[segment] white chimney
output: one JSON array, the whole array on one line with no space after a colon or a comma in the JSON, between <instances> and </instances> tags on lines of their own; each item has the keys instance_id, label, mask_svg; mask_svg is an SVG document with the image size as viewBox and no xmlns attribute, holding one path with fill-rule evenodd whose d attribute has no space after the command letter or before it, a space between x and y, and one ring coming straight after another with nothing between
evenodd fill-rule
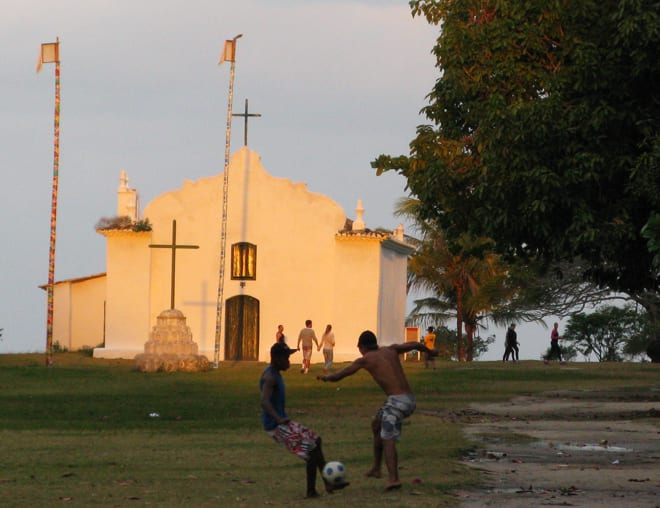
<instances>
[{"instance_id":1,"label":"white chimney","mask_svg":"<svg viewBox=\"0 0 660 508\"><path fill-rule=\"evenodd\" d=\"M117 190L117 216L127 216L134 222L138 220L139 215L138 198L136 189L129 188L127 172L122 169L120 173L120 184Z\"/></svg>"},{"instance_id":2,"label":"white chimney","mask_svg":"<svg viewBox=\"0 0 660 508\"><path fill-rule=\"evenodd\" d=\"M356 218L352 225L352 231L361 231L365 230L365 224L363 220L364 209L363 207L362 200L358 199L355 211L356 213Z\"/></svg>"}]
</instances>

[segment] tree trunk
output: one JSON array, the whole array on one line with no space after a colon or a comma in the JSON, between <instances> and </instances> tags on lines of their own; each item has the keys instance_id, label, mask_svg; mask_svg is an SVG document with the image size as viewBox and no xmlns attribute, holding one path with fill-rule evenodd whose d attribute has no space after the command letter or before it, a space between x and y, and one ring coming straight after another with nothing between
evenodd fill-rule
<instances>
[{"instance_id":1,"label":"tree trunk","mask_svg":"<svg viewBox=\"0 0 660 508\"><path fill-rule=\"evenodd\" d=\"M475 328L477 328L474 325L466 323L465 327L466 331L467 347L467 361L469 362L473 361L473 348L474 350L473 344Z\"/></svg>"},{"instance_id":2,"label":"tree trunk","mask_svg":"<svg viewBox=\"0 0 660 508\"><path fill-rule=\"evenodd\" d=\"M465 354L463 340L463 307L462 302L464 293L463 288L459 285L455 287L457 294L457 356L459 362L465 361Z\"/></svg>"}]
</instances>

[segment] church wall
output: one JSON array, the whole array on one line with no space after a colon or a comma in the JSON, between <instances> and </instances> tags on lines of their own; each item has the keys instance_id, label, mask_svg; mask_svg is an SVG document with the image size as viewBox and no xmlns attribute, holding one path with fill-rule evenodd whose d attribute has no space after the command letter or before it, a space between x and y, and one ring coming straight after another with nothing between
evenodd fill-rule
<instances>
[{"instance_id":1,"label":"church wall","mask_svg":"<svg viewBox=\"0 0 660 508\"><path fill-rule=\"evenodd\" d=\"M102 274L93 276L56 282L54 290L53 335L53 343L73 352L85 347L93 347L103 343L103 334L105 290L105 276Z\"/></svg>"},{"instance_id":2,"label":"church wall","mask_svg":"<svg viewBox=\"0 0 660 508\"><path fill-rule=\"evenodd\" d=\"M376 238L351 237L338 239L336 243L338 255L338 260L336 272L336 285L338 289L335 295L335 324L333 324L336 341L335 357L336 361L342 361L353 360L359 356L359 352L356 346L359 335L365 330L370 329L380 339L380 331L378 319L378 300L380 261L379 257L380 247L380 239Z\"/></svg>"},{"instance_id":3,"label":"church wall","mask_svg":"<svg viewBox=\"0 0 660 508\"><path fill-rule=\"evenodd\" d=\"M71 350L72 346L71 324L72 304L72 286L71 282L61 282L55 284L53 292L53 300L55 303L53 309L53 325L52 336L53 344L57 343L61 346Z\"/></svg>"},{"instance_id":4,"label":"church wall","mask_svg":"<svg viewBox=\"0 0 660 508\"><path fill-rule=\"evenodd\" d=\"M79 282L72 286L72 318L71 339L70 350L76 351L84 347L93 348L102 344L104 339L104 325L106 277L98 277Z\"/></svg>"},{"instance_id":5,"label":"church wall","mask_svg":"<svg viewBox=\"0 0 660 508\"><path fill-rule=\"evenodd\" d=\"M405 342L406 291L381 291L380 306L378 316L381 345ZM406 287L407 257L384 247L381 251L381 263L380 284L381 288Z\"/></svg>"},{"instance_id":6,"label":"church wall","mask_svg":"<svg viewBox=\"0 0 660 508\"><path fill-rule=\"evenodd\" d=\"M230 167L226 257L223 302L236 295L245 294L260 300L260 322L259 359L267 361L277 325L283 323L290 346L295 347L298 333L307 318L312 319L319 338L327 322L333 322L335 283L335 233L344 225L345 213L335 202L322 195L309 192L304 184L266 174L256 153L243 149L233 155ZM217 291L219 276L218 256L220 251L221 203L223 178L221 174L194 182L186 182L183 188L158 197L145 208L145 215L153 225L154 243L169 243L171 239L171 219L177 219L177 244L199 244L199 250L177 249L175 306L184 313L201 353L212 359L214 351ZM153 324L161 311L169 307L170 255L168 249L152 254L152 301L149 318ZM230 253L231 244L246 241L257 245L257 280L240 281L231 279ZM220 358L224 359L224 315Z\"/></svg>"},{"instance_id":7,"label":"church wall","mask_svg":"<svg viewBox=\"0 0 660 508\"><path fill-rule=\"evenodd\" d=\"M145 217L149 218L153 228L153 244L172 244L172 219L177 221L177 245L197 245L198 249L176 249L175 308L185 313L187 325L191 327L193 338L204 355L209 348L212 357L215 332L215 319L219 270L221 199L222 178L217 176L193 182L186 181L181 189L163 194L151 202L145 209ZM150 275L151 285L151 299L149 313L150 327L156 324L156 318L162 311L170 308L171 292L171 249L150 249L151 263ZM200 324L205 325L202 331Z\"/></svg>"},{"instance_id":8,"label":"church wall","mask_svg":"<svg viewBox=\"0 0 660 508\"><path fill-rule=\"evenodd\" d=\"M405 255L398 261L382 255L382 236L337 238L337 233L345 226L346 214L336 202L321 194L310 192L305 184L271 176L264 169L257 154L244 147L232 156L229 171L229 192L220 358L224 360L225 304L233 296L248 295L259 300L259 361L268 361L277 325L283 323L289 346L295 348L299 331L310 318L319 339L328 323L333 325L336 338L335 358L337 362L352 360L359 356L356 346L358 336L365 329L372 329L380 339L384 332L389 341L399 323L398 306L402 300L405 315ZM183 312L200 352L213 361L218 290L223 178L221 174L195 181L186 181L181 188L158 196L144 208L144 215L154 227L152 233L107 232L107 307L106 348L95 350L95 356L132 358L141 353L159 314L170 307L171 249L149 249L149 244L170 244L172 240L172 219L177 221L177 244L198 245L199 249L176 249L175 308ZM231 244L244 241L257 245L256 280L231 280ZM401 269L400 297L390 295L383 307L379 307L380 291L392 293L389 283L396 278L396 269ZM322 362L322 353L314 350L312 363ZM294 365L302 360L302 354L291 357ZM381 266L393 273L380 275Z\"/></svg>"},{"instance_id":9,"label":"church wall","mask_svg":"<svg viewBox=\"0 0 660 508\"><path fill-rule=\"evenodd\" d=\"M319 339L327 323L333 320L333 307L335 259L334 234L344 225L345 213L335 202L323 195L310 192L304 183L295 183L287 179L273 177L264 171L256 154L243 150L237 153L236 166L244 169L230 174L234 191L230 196L231 217L238 218L229 225L228 242L247 241L257 245L257 281L246 281L245 288L240 288L240 281L228 281L227 294L247 293L261 301L259 359L267 361L277 325L283 323L290 347L296 347L298 334L306 319L311 319ZM321 355L317 351L314 360ZM302 358L293 358L294 363Z\"/></svg>"},{"instance_id":10,"label":"church wall","mask_svg":"<svg viewBox=\"0 0 660 508\"><path fill-rule=\"evenodd\" d=\"M148 339L149 324L148 320L149 300L149 245L151 237L150 232L139 232L110 230L101 232L106 238L107 245L106 276L106 347L94 349L94 357L105 358L132 358L143 351L144 344Z\"/></svg>"}]
</instances>

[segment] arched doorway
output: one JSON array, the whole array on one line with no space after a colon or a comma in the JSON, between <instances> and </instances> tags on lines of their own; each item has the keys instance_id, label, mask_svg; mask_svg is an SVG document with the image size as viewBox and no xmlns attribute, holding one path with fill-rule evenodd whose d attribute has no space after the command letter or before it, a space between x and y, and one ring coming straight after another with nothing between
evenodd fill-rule
<instances>
[{"instance_id":1,"label":"arched doorway","mask_svg":"<svg viewBox=\"0 0 660 508\"><path fill-rule=\"evenodd\" d=\"M225 339L225 361L257 361L259 349L259 300L248 295L239 295L226 300Z\"/></svg>"}]
</instances>

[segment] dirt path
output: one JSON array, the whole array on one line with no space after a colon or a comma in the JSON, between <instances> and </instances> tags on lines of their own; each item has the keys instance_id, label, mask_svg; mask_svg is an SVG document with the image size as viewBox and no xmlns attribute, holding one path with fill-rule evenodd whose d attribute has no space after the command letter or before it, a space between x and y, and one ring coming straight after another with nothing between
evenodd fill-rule
<instances>
[{"instance_id":1,"label":"dirt path","mask_svg":"<svg viewBox=\"0 0 660 508\"><path fill-rule=\"evenodd\" d=\"M554 392L532 397L521 397L503 404L480 404L453 415L458 420L467 423L465 431L478 447L467 455L463 461L483 472L484 486L478 490L460 492L461 506L467 508L482 506L521 507L548 506L660 508L660 388L624 394L613 392Z\"/></svg>"}]
</instances>

